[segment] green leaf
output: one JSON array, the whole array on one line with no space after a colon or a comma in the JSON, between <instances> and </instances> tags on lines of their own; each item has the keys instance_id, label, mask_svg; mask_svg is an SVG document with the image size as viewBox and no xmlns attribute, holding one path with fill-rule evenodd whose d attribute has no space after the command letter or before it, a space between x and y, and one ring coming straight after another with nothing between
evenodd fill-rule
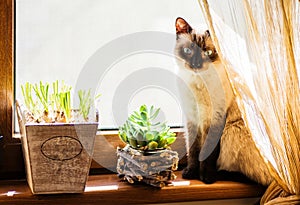
<instances>
[{"instance_id":1,"label":"green leaf","mask_svg":"<svg viewBox=\"0 0 300 205\"><path fill-rule=\"evenodd\" d=\"M147 112L147 106L146 105L142 105L140 108L140 113L145 112Z\"/></svg>"},{"instance_id":2,"label":"green leaf","mask_svg":"<svg viewBox=\"0 0 300 205\"><path fill-rule=\"evenodd\" d=\"M156 138L160 133L159 131L153 130L151 131Z\"/></svg>"},{"instance_id":3,"label":"green leaf","mask_svg":"<svg viewBox=\"0 0 300 205\"><path fill-rule=\"evenodd\" d=\"M176 135L176 134L170 131L169 132L168 131L164 137L166 139L171 137L175 137Z\"/></svg>"},{"instance_id":4,"label":"green leaf","mask_svg":"<svg viewBox=\"0 0 300 205\"><path fill-rule=\"evenodd\" d=\"M130 145L135 148L137 147L137 141L134 139L130 138L129 141Z\"/></svg>"},{"instance_id":5,"label":"green leaf","mask_svg":"<svg viewBox=\"0 0 300 205\"><path fill-rule=\"evenodd\" d=\"M141 116L144 122L145 121L146 122L148 120L147 113L143 111L142 113L141 111Z\"/></svg>"},{"instance_id":6,"label":"green leaf","mask_svg":"<svg viewBox=\"0 0 300 205\"><path fill-rule=\"evenodd\" d=\"M167 144L167 140L163 138L159 140L158 144L158 148L162 148Z\"/></svg>"},{"instance_id":7,"label":"green leaf","mask_svg":"<svg viewBox=\"0 0 300 205\"><path fill-rule=\"evenodd\" d=\"M94 100L96 100L101 97L102 94L97 94L94 98Z\"/></svg>"},{"instance_id":8,"label":"green leaf","mask_svg":"<svg viewBox=\"0 0 300 205\"><path fill-rule=\"evenodd\" d=\"M156 110L154 114L150 116L150 119L154 120L158 115L160 111L160 108L156 109Z\"/></svg>"},{"instance_id":9,"label":"green leaf","mask_svg":"<svg viewBox=\"0 0 300 205\"><path fill-rule=\"evenodd\" d=\"M138 119L142 119L141 118L140 114L136 111L134 111L132 115L133 116Z\"/></svg>"},{"instance_id":10,"label":"green leaf","mask_svg":"<svg viewBox=\"0 0 300 205\"><path fill-rule=\"evenodd\" d=\"M154 141L151 141L148 145L149 150L153 150L157 149L158 145L158 143Z\"/></svg>"},{"instance_id":11,"label":"green leaf","mask_svg":"<svg viewBox=\"0 0 300 205\"><path fill-rule=\"evenodd\" d=\"M119 132L119 136L121 140L125 143L127 143L127 137L125 132Z\"/></svg>"},{"instance_id":12,"label":"green leaf","mask_svg":"<svg viewBox=\"0 0 300 205\"><path fill-rule=\"evenodd\" d=\"M152 132L147 132L146 135L146 140L148 141L152 141L154 138L154 136Z\"/></svg>"},{"instance_id":13,"label":"green leaf","mask_svg":"<svg viewBox=\"0 0 300 205\"><path fill-rule=\"evenodd\" d=\"M143 147L147 145L147 142L142 140L137 140L137 144L141 147Z\"/></svg>"},{"instance_id":14,"label":"green leaf","mask_svg":"<svg viewBox=\"0 0 300 205\"><path fill-rule=\"evenodd\" d=\"M150 108L150 116L152 116L154 111L154 107L153 104Z\"/></svg>"},{"instance_id":15,"label":"green leaf","mask_svg":"<svg viewBox=\"0 0 300 205\"><path fill-rule=\"evenodd\" d=\"M170 137L166 139L167 143L167 145L170 145L176 141L176 137Z\"/></svg>"},{"instance_id":16,"label":"green leaf","mask_svg":"<svg viewBox=\"0 0 300 205\"><path fill-rule=\"evenodd\" d=\"M161 122L158 122L151 125L154 127L161 124Z\"/></svg>"},{"instance_id":17,"label":"green leaf","mask_svg":"<svg viewBox=\"0 0 300 205\"><path fill-rule=\"evenodd\" d=\"M145 127L146 126L143 121L138 121L137 124L142 127Z\"/></svg>"},{"instance_id":18,"label":"green leaf","mask_svg":"<svg viewBox=\"0 0 300 205\"><path fill-rule=\"evenodd\" d=\"M145 141L145 140L142 133L141 132L137 132L136 137L137 140L140 141Z\"/></svg>"}]
</instances>

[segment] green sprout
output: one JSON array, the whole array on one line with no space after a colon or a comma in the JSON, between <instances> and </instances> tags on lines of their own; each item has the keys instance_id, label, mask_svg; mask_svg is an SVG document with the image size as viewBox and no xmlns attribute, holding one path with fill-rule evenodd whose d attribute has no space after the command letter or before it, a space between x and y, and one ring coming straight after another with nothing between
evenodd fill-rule
<instances>
[{"instance_id":1,"label":"green sprout","mask_svg":"<svg viewBox=\"0 0 300 205\"><path fill-rule=\"evenodd\" d=\"M124 125L119 128L119 136L122 141L127 144L134 148L142 150L153 150L166 148L176 141L176 134L170 131L170 127L167 126L165 122L164 123L158 122L155 123L155 120L159 113L160 109L156 109L152 105L149 110L146 105L142 105L138 111L134 111L128 118Z\"/></svg>"},{"instance_id":2,"label":"green sprout","mask_svg":"<svg viewBox=\"0 0 300 205\"><path fill-rule=\"evenodd\" d=\"M25 104L28 109L32 110L33 105L34 105L32 97L32 85L28 82L26 82L25 85L21 85L22 94L24 98Z\"/></svg>"},{"instance_id":3,"label":"green sprout","mask_svg":"<svg viewBox=\"0 0 300 205\"><path fill-rule=\"evenodd\" d=\"M71 92L72 88L71 86L67 86L62 80L62 84L60 90L59 87L59 83L57 79L56 81L52 83L53 92L51 96L51 104L52 110L54 110L58 112L63 112L66 122L70 122L69 121L71 117L71 108L72 110L71 101Z\"/></svg>"},{"instance_id":4,"label":"green sprout","mask_svg":"<svg viewBox=\"0 0 300 205\"><path fill-rule=\"evenodd\" d=\"M59 93L59 89L58 80L56 80L56 81L52 83L53 89L53 94L51 96L51 102L52 110L57 110L57 111L61 110L60 105Z\"/></svg>"},{"instance_id":5,"label":"green sprout","mask_svg":"<svg viewBox=\"0 0 300 205\"><path fill-rule=\"evenodd\" d=\"M41 117L44 121L49 122L59 121L60 122L70 122L72 116L71 115L72 106L71 101L71 93L72 87L67 85L66 85L63 80L60 86L58 80L57 80L52 83L52 92L50 95L49 88L50 87L49 83L44 83L41 81L37 84L34 85L28 82L25 83L25 85L21 85L22 93L27 108L35 117L37 120ZM88 92L81 90L78 93L80 104L79 110L84 119L87 121L87 117L90 111L90 108L93 102L91 96L90 89ZM52 111L51 115L48 116L48 112ZM42 112L38 108L43 108ZM38 99L35 103L34 99ZM32 95L32 90L35 92ZM97 95L96 98L97 98L101 95ZM54 111L57 114L53 115ZM43 114L44 116L38 116Z\"/></svg>"},{"instance_id":6,"label":"green sprout","mask_svg":"<svg viewBox=\"0 0 300 205\"><path fill-rule=\"evenodd\" d=\"M88 120L88 116L93 102L91 95L91 91L90 89L87 91L83 90L79 90L78 92L79 102L79 110L85 120ZM95 100L101 96L101 94L98 94L95 98Z\"/></svg>"},{"instance_id":7,"label":"green sprout","mask_svg":"<svg viewBox=\"0 0 300 205\"><path fill-rule=\"evenodd\" d=\"M63 83L60 94L59 92L58 94L59 100L59 106L62 110L63 111L66 118L66 122L69 122L69 120L71 117L71 91L72 87L64 84Z\"/></svg>"},{"instance_id":8,"label":"green sprout","mask_svg":"<svg viewBox=\"0 0 300 205\"><path fill-rule=\"evenodd\" d=\"M26 82L25 85L21 85L22 94L24 98L25 104L27 108L28 109L33 113L37 112L36 111L36 106L37 106L33 99L32 93L32 89L33 85L28 82Z\"/></svg>"},{"instance_id":9,"label":"green sprout","mask_svg":"<svg viewBox=\"0 0 300 205\"><path fill-rule=\"evenodd\" d=\"M49 84L47 83L43 84L41 80L39 84L40 85L36 84L33 87L33 91L34 89L35 93L43 107L45 112L48 113L49 111Z\"/></svg>"}]
</instances>

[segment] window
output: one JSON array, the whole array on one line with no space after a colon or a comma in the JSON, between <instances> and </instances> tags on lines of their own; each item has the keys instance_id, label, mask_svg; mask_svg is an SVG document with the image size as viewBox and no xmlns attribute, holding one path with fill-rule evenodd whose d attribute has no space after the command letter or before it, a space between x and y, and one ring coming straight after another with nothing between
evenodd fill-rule
<instances>
[{"instance_id":1,"label":"window","mask_svg":"<svg viewBox=\"0 0 300 205\"><path fill-rule=\"evenodd\" d=\"M55 79L63 80L74 87L80 71L96 51L108 43L113 42L123 36L143 32L164 33L168 35L174 35L175 30L174 25L176 17L180 16L190 20L191 24L196 26L204 22L197 2L187 2L166 0L158 2L130 0L125 3L121 1L109 2L75 0L64 1L12 0L0 1L0 18L1 28L6 28L0 30L1 46L1 68L0 95L1 99L0 108L0 135L4 137L0 141L0 178L7 178L24 177L22 152L19 139L12 138L14 130L13 121L13 112L14 98L21 98L19 86L27 81L36 82L40 80L51 82ZM114 96L110 95L121 85L120 80L134 76L134 72L145 71L149 68L158 67L160 71L166 71L169 75L174 77L174 58L170 55L171 51L166 54L159 52L143 52L133 53L114 62L109 71L101 81L97 81L97 92L102 93L99 106L101 117L101 128L116 127L117 124L112 117L112 101ZM178 100L172 91L155 85L148 84L141 87L128 94L129 98L125 105L128 112L145 102L161 107L164 114L163 118L170 122L170 125L182 125L182 118ZM122 75L118 72L120 68L124 69Z\"/></svg>"},{"instance_id":2,"label":"window","mask_svg":"<svg viewBox=\"0 0 300 205\"><path fill-rule=\"evenodd\" d=\"M42 53L36 51L34 52L29 49L27 55L31 55L31 58L25 56L25 61L21 63L21 59L19 59L18 55L21 51L20 47L15 50L19 41L17 37L15 40L15 26L14 21L15 13L14 8L20 3L28 2L26 5L35 8L40 1L36 0L34 5L29 3L33 1L25 0L4 0L0 2L0 28L0 62L1 60L0 73L1 76L0 85L1 90L0 95L0 136L4 136L0 140L0 179L14 178L19 177L24 177L22 152L19 139L12 138L13 132L13 116L14 94L16 92L16 96L19 97L18 88L20 84L27 80L35 80L34 76L38 76L42 80L53 80L51 74L56 73L51 69L55 68L47 65L52 61L43 61L49 56L54 54L59 60L67 53L62 49L57 49L49 53L52 50L50 49L44 59L37 59ZM169 95L173 105L177 103L172 94L158 87L152 86L148 87L142 87L143 89L138 89L133 92L134 99L128 102L131 102L130 106L134 107L139 105L139 102L134 100L142 96L149 96L147 100L150 102L157 102L159 98L165 98L166 95ZM187 8L184 6L187 6L186 2L181 2L177 1L175 12L170 21L173 22L177 15L182 16L187 18L191 17L193 25L197 25L197 21L203 19L196 16L189 16L192 14L199 15L198 6L195 2ZM151 58L147 62L154 63L151 61L164 61L159 53L151 53L146 53L140 60L141 53L136 54L134 62L142 63L142 59ZM244 191L238 191L238 197L257 196L257 187L252 187L252 192L248 195L243 193L249 193L246 186L241 185L241 188L244 188ZM163 9L161 11L169 9L166 3L170 3L173 7L175 5L175 1L165 1L159 1L159 6ZM31 38L31 43L42 43L38 45L42 51L47 52L42 41L37 41L42 39ZM78 73L72 70L71 71L75 76L64 74L67 82L71 84ZM62 3L68 2L66 1L59 1L59 7L51 7L53 12L60 11L64 11ZM36 61L48 66L46 70L44 66L41 71L40 66L36 66L37 70L30 70L35 66ZM29 24L40 21L41 16L32 19L28 22ZM25 77L21 75L19 76L20 69L24 68L25 65L28 70L23 70ZM124 64L129 63L129 65L134 65L128 62L132 56L125 59ZM67 56L73 60L79 60L74 56ZM183 11L187 12L189 8L195 10L192 12L184 13ZM55 66L59 63L67 61L59 61L57 62L53 62ZM106 79L108 81L107 89L110 89L110 81ZM170 105L168 113L173 112L173 110ZM118 77L119 73L117 72L113 74L109 74ZM75 67L77 66L74 62L68 62ZM102 91L107 90L100 86L99 90ZM69 1L70 5L74 5L74 1ZM151 93L156 93L156 96L150 96ZM158 24L165 25L161 20ZM231 190L229 183L229 188L225 187L226 190ZM200 186L195 186L198 192ZM15 76L16 78L16 86L14 87ZM228 196L233 197L231 191ZM177 192L182 192L182 189L178 189ZM80 50L85 48L75 47ZM39 14L45 14L41 10ZM26 78L32 74L32 78ZM56 76L52 76L55 79L59 78ZM31 66L27 68L28 62ZM15 70L15 60L16 62L16 73ZM107 126L112 126L108 122ZM15 52L17 52L17 57L15 56ZM239 186L234 186L238 189L239 189ZM222 197L224 197L223 190L222 193ZM76 31L80 31L80 27ZM122 66L117 64L114 66ZM37 74L41 72L41 76ZM219 189L220 185L216 185ZM209 188L209 192L211 192L211 188ZM77 196L74 200L78 200ZM88 56L85 56L87 61ZM68 67L73 69L73 66ZM98 194L96 199L99 199ZM71 31L69 35L73 34ZM37 198L33 196L34 200ZM60 52L62 57L59 56ZM200 198L196 197L195 200ZM143 3L147 3L144 0ZM88 16L90 14L86 12ZM132 70L133 73L136 70ZM146 8L145 12L148 11ZM29 35L30 32L26 34Z\"/></svg>"},{"instance_id":3,"label":"window","mask_svg":"<svg viewBox=\"0 0 300 205\"><path fill-rule=\"evenodd\" d=\"M137 108L144 103L161 107L163 114L160 119L168 121L171 126L180 126L184 124L176 87L176 63L172 54L175 41L175 19L179 16L185 17L196 27L204 23L197 1L184 2L180 0L173 1L167 0L156 2L144 0L131 0L125 1L117 0L104 2L100 1L71 0L59 1L47 0L43 1L33 0L16 0L16 99L22 99L20 85L27 81L32 82L44 81L51 82L57 79L62 80L76 89L89 88L95 89L94 93L101 93L102 95L97 104L100 115L100 122L101 128L116 128L123 122L128 113ZM164 37L166 41L161 41Z\"/></svg>"}]
</instances>

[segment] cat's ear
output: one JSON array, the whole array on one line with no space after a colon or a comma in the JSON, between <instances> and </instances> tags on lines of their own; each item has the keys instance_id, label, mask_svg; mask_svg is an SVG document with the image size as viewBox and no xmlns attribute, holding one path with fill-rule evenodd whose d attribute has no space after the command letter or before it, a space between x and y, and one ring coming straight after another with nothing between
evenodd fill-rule
<instances>
[{"instance_id":1,"label":"cat's ear","mask_svg":"<svg viewBox=\"0 0 300 205\"><path fill-rule=\"evenodd\" d=\"M183 33L191 33L192 29L193 30L192 28L183 18L179 17L176 20L175 27L176 25L176 33L177 35Z\"/></svg>"},{"instance_id":2,"label":"cat's ear","mask_svg":"<svg viewBox=\"0 0 300 205\"><path fill-rule=\"evenodd\" d=\"M206 30L205 32L205 36L208 37L210 37L210 33L209 30Z\"/></svg>"}]
</instances>

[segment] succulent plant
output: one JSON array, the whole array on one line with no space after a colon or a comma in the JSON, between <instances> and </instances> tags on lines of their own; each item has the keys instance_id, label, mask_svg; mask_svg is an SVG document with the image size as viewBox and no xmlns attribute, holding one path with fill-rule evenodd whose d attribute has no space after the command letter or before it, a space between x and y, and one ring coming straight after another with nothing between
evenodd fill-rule
<instances>
[{"instance_id":1,"label":"succulent plant","mask_svg":"<svg viewBox=\"0 0 300 205\"><path fill-rule=\"evenodd\" d=\"M124 125L119 128L119 136L122 141L127 144L136 149L145 150L143 151L150 150L163 149L168 147L170 145L175 142L176 138L176 134L170 131L170 127L164 122L155 122L157 116L158 116L160 109L156 109L152 105L149 110L146 105L142 105L139 109L139 111L135 111L129 116Z\"/></svg>"}]
</instances>

